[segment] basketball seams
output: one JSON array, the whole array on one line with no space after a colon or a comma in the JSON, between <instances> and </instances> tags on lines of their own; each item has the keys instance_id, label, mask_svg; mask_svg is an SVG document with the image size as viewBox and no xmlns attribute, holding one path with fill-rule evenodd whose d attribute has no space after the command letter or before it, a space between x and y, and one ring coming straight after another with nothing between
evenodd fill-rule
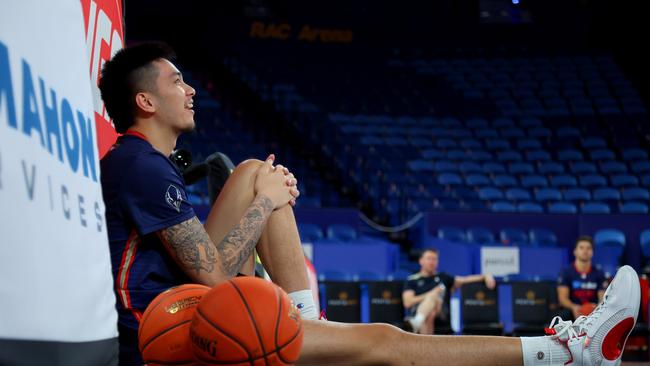
<instances>
[{"instance_id":1,"label":"basketball seams","mask_svg":"<svg viewBox=\"0 0 650 366\"><path fill-rule=\"evenodd\" d=\"M150 344L164 334L169 332L183 325L191 322L191 318L182 322L176 324L168 328L161 331L157 334L149 339L143 346L141 350L141 353L145 353L144 352L149 344Z\"/></svg>"},{"instance_id":2,"label":"basketball seams","mask_svg":"<svg viewBox=\"0 0 650 366\"><path fill-rule=\"evenodd\" d=\"M172 287L166 290L161 293L167 292L173 289L177 288L181 286L188 286L188 288L182 289L172 293L174 296L181 293L192 290L197 290L201 289L206 290L202 295L204 295L210 289L206 286L195 284L187 284L185 285L181 285ZM152 310L147 313L145 309L145 313L142 318L140 324L144 323L148 319L154 308L158 306L159 304L167 299L171 293L163 297L158 300L155 304L153 303L148 306L147 309L151 308ZM138 330L138 336L140 333L140 326ZM196 287L189 287L188 285L192 286L198 286Z\"/></svg>"},{"instance_id":3,"label":"basketball seams","mask_svg":"<svg viewBox=\"0 0 650 366\"><path fill-rule=\"evenodd\" d=\"M231 280L227 281L233 286L239 295L247 310L250 319L253 325L259 341L260 346L262 349L262 356L265 361L265 365L268 365L268 361L265 347L254 316L243 294L237 285Z\"/></svg>"},{"instance_id":4,"label":"basketball seams","mask_svg":"<svg viewBox=\"0 0 650 366\"><path fill-rule=\"evenodd\" d=\"M198 314L202 318L215 329L228 338L232 340L236 343L243 349L244 349L249 358L241 361L234 362L232 363L252 362L254 359L245 344L238 339L226 332L219 326L213 322L203 313L198 306L195 314Z\"/></svg>"}]
</instances>

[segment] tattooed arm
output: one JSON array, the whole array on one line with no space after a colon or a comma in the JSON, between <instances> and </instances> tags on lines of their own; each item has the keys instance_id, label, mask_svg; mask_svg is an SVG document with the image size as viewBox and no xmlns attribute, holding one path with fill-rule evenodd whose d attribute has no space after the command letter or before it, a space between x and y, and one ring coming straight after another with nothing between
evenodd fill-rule
<instances>
[{"instance_id":1,"label":"tattooed arm","mask_svg":"<svg viewBox=\"0 0 650 366\"><path fill-rule=\"evenodd\" d=\"M267 220L274 209L274 203L266 195L258 195L239 222L220 243L215 245L210 238L202 225L196 217L159 231L158 235L170 254L186 273L196 282L211 286L235 276L252 253L260 237Z\"/></svg>"}]
</instances>

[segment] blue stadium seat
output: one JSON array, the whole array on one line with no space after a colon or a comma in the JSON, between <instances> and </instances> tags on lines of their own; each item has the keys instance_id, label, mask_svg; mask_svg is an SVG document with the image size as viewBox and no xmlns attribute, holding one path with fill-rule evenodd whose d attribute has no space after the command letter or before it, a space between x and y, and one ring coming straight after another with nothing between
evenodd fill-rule
<instances>
[{"instance_id":1,"label":"blue stadium seat","mask_svg":"<svg viewBox=\"0 0 650 366\"><path fill-rule=\"evenodd\" d=\"M593 201L589 201L591 202L585 202L582 206L581 211L582 213L591 214L609 214L611 211L610 207L606 203Z\"/></svg>"},{"instance_id":2,"label":"blue stadium seat","mask_svg":"<svg viewBox=\"0 0 650 366\"><path fill-rule=\"evenodd\" d=\"M548 138L552 136L552 135L551 131L547 128L543 127L534 127L529 129L528 130L528 135L529 137L538 138Z\"/></svg>"},{"instance_id":3,"label":"blue stadium seat","mask_svg":"<svg viewBox=\"0 0 650 366\"><path fill-rule=\"evenodd\" d=\"M577 208L573 203L565 202L556 202L550 204L548 210L549 213L560 214L573 214L577 213Z\"/></svg>"},{"instance_id":4,"label":"blue stadium seat","mask_svg":"<svg viewBox=\"0 0 650 366\"><path fill-rule=\"evenodd\" d=\"M429 149L421 151L422 157L426 159L430 159L434 160L443 159L445 156L444 152L440 150L436 149Z\"/></svg>"},{"instance_id":5,"label":"blue stadium seat","mask_svg":"<svg viewBox=\"0 0 650 366\"><path fill-rule=\"evenodd\" d=\"M510 144L507 140L503 139L489 139L485 141L485 145L486 149L493 151L509 150L511 149L511 145Z\"/></svg>"},{"instance_id":6,"label":"blue stadium seat","mask_svg":"<svg viewBox=\"0 0 650 366\"><path fill-rule=\"evenodd\" d=\"M522 202L517 204L517 211L523 213L542 213L544 212L544 208L539 204L534 202Z\"/></svg>"},{"instance_id":7,"label":"blue stadium seat","mask_svg":"<svg viewBox=\"0 0 650 366\"><path fill-rule=\"evenodd\" d=\"M607 181L605 177L601 175L595 174L591 174L587 175L584 175L579 177L579 181L581 186L591 188L602 187L607 186Z\"/></svg>"},{"instance_id":8,"label":"blue stadium seat","mask_svg":"<svg viewBox=\"0 0 650 366\"><path fill-rule=\"evenodd\" d=\"M502 191L496 188L492 187L485 187L479 189L478 194L480 199L485 200L491 201L503 199L504 197Z\"/></svg>"},{"instance_id":9,"label":"blue stadium seat","mask_svg":"<svg viewBox=\"0 0 650 366\"><path fill-rule=\"evenodd\" d=\"M507 243L511 245L528 244L528 237L524 230L516 228L505 228L500 231L500 239L502 243Z\"/></svg>"},{"instance_id":10,"label":"blue stadium seat","mask_svg":"<svg viewBox=\"0 0 650 366\"><path fill-rule=\"evenodd\" d=\"M493 158L492 154L484 150L471 150L469 153L472 160L476 161L477 162L487 161L491 161L494 159Z\"/></svg>"},{"instance_id":11,"label":"blue stadium seat","mask_svg":"<svg viewBox=\"0 0 650 366\"><path fill-rule=\"evenodd\" d=\"M557 175L550 178L550 182L551 186L565 188L576 187L578 183L576 179L572 176L568 175Z\"/></svg>"},{"instance_id":12,"label":"blue stadium seat","mask_svg":"<svg viewBox=\"0 0 650 366\"><path fill-rule=\"evenodd\" d=\"M617 201L621 199L621 195L619 191L615 189L607 187L599 188L593 191L593 199L597 201Z\"/></svg>"},{"instance_id":13,"label":"blue stadium seat","mask_svg":"<svg viewBox=\"0 0 650 366\"><path fill-rule=\"evenodd\" d=\"M518 151L512 150L504 150L506 151L501 151L497 152L496 157L497 160L501 162L514 162L523 160L522 155Z\"/></svg>"},{"instance_id":14,"label":"blue stadium seat","mask_svg":"<svg viewBox=\"0 0 650 366\"><path fill-rule=\"evenodd\" d=\"M529 138L527 139L523 139L517 140L516 145L517 149L520 150L537 150L542 148L542 144L536 139L533 139Z\"/></svg>"},{"instance_id":15,"label":"blue stadium seat","mask_svg":"<svg viewBox=\"0 0 650 366\"><path fill-rule=\"evenodd\" d=\"M520 126L529 128L530 127L541 127L543 124L541 120L537 118L533 117L523 117L519 122Z\"/></svg>"},{"instance_id":16,"label":"blue stadium seat","mask_svg":"<svg viewBox=\"0 0 650 366\"><path fill-rule=\"evenodd\" d=\"M443 161L438 161L434 163L434 171L439 173L448 172L458 172L458 165L450 161L442 160Z\"/></svg>"},{"instance_id":17,"label":"blue stadium seat","mask_svg":"<svg viewBox=\"0 0 650 366\"><path fill-rule=\"evenodd\" d=\"M448 240L454 242L466 242L466 237L465 232L461 229L457 227L440 227L437 232L438 238Z\"/></svg>"},{"instance_id":18,"label":"blue stadium seat","mask_svg":"<svg viewBox=\"0 0 650 366\"><path fill-rule=\"evenodd\" d=\"M641 176L641 184L647 188L650 188L650 174L643 174L645 175Z\"/></svg>"},{"instance_id":19,"label":"blue stadium seat","mask_svg":"<svg viewBox=\"0 0 650 366\"><path fill-rule=\"evenodd\" d=\"M516 207L512 204L510 202L504 201L495 201L497 202L493 202L490 208L492 212L496 212L511 213L516 212Z\"/></svg>"},{"instance_id":20,"label":"blue stadium seat","mask_svg":"<svg viewBox=\"0 0 650 366\"><path fill-rule=\"evenodd\" d=\"M465 126L472 129L483 128L488 127L488 121L482 118L470 118L465 121Z\"/></svg>"},{"instance_id":21,"label":"blue stadium seat","mask_svg":"<svg viewBox=\"0 0 650 366\"><path fill-rule=\"evenodd\" d=\"M647 189L643 188L633 187L631 188L626 188L623 192L621 197L625 200L650 201L650 193Z\"/></svg>"},{"instance_id":22,"label":"blue stadium seat","mask_svg":"<svg viewBox=\"0 0 650 366\"><path fill-rule=\"evenodd\" d=\"M469 154L463 150L455 149L453 150L448 150L445 155L447 159L454 161L464 160L468 158L469 158Z\"/></svg>"},{"instance_id":23,"label":"blue stadium seat","mask_svg":"<svg viewBox=\"0 0 650 366\"><path fill-rule=\"evenodd\" d=\"M553 188L540 188L535 193L535 199L540 202L551 202L562 201L562 196L561 192L557 189Z\"/></svg>"},{"instance_id":24,"label":"blue stadium seat","mask_svg":"<svg viewBox=\"0 0 650 366\"><path fill-rule=\"evenodd\" d=\"M597 173L597 168L595 164L591 162L578 161L571 164L570 165L570 169L571 173L580 175L587 174L593 174Z\"/></svg>"},{"instance_id":25,"label":"blue stadium seat","mask_svg":"<svg viewBox=\"0 0 650 366\"><path fill-rule=\"evenodd\" d=\"M435 166L433 162L431 161L419 160L412 160L414 161L409 161L407 164L410 170L417 172L420 171L433 171Z\"/></svg>"},{"instance_id":26,"label":"blue stadium seat","mask_svg":"<svg viewBox=\"0 0 650 366\"><path fill-rule=\"evenodd\" d=\"M352 281L353 277L348 273L343 271L333 270L323 270L318 273L318 280L322 282L325 281L341 281L345 282Z\"/></svg>"},{"instance_id":27,"label":"blue stadium seat","mask_svg":"<svg viewBox=\"0 0 650 366\"><path fill-rule=\"evenodd\" d=\"M529 161L533 161L537 162L548 161L552 160L550 155L547 151L543 150L532 150L530 151L526 151L526 160Z\"/></svg>"},{"instance_id":28,"label":"blue stadium seat","mask_svg":"<svg viewBox=\"0 0 650 366\"><path fill-rule=\"evenodd\" d=\"M320 197L309 196L303 197L301 196L296 202L296 207L301 208L320 208L321 206L321 201Z\"/></svg>"},{"instance_id":29,"label":"blue stadium seat","mask_svg":"<svg viewBox=\"0 0 650 366\"><path fill-rule=\"evenodd\" d=\"M561 150L557 153L557 157L559 161L565 162L570 161L580 161L584 160L584 158L581 152L577 150L571 149L564 149L566 150Z\"/></svg>"},{"instance_id":30,"label":"blue stadium seat","mask_svg":"<svg viewBox=\"0 0 650 366\"><path fill-rule=\"evenodd\" d=\"M469 161L466 161L459 163L458 168L459 166L459 171L465 174L474 173L482 173L483 171L482 166L477 163Z\"/></svg>"},{"instance_id":31,"label":"blue stadium seat","mask_svg":"<svg viewBox=\"0 0 650 366\"><path fill-rule=\"evenodd\" d=\"M467 229L467 238L469 242L481 244L488 244L495 243L494 235L490 230L482 227L474 227Z\"/></svg>"},{"instance_id":32,"label":"blue stadium seat","mask_svg":"<svg viewBox=\"0 0 650 366\"><path fill-rule=\"evenodd\" d=\"M603 246L618 246L623 247L626 245L626 241L625 234L621 231L617 229L602 229L597 231L594 235L594 244L596 248Z\"/></svg>"},{"instance_id":33,"label":"blue stadium seat","mask_svg":"<svg viewBox=\"0 0 650 366\"><path fill-rule=\"evenodd\" d=\"M564 193L564 200L573 202L578 201L588 201L592 199L590 191L586 189L582 188L569 188L571 189L567 189Z\"/></svg>"},{"instance_id":34,"label":"blue stadium seat","mask_svg":"<svg viewBox=\"0 0 650 366\"><path fill-rule=\"evenodd\" d=\"M506 173L506 169L504 165L500 163L490 162L483 164L483 172L486 174L499 174Z\"/></svg>"},{"instance_id":35,"label":"blue stadium seat","mask_svg":"<svg viewBox=\"0 0 650 366\"><path fill-rule=\"evenodd\" d=\"M479 140L475 139L465 139L461 140L460 144L462 148L467 150L482 149L483 147L482 143Z\"/></svg>"},{"instance_id":36,"label":"blue stadium seat","mask_svg":"<svg viewBox=\"0 0 650 366\"><path fill-rule=\"evenodd\" d=\"M477 138L482 139L498 138L498 133L496 129L491 128L487 127L489 128L483 128L475 130L474 134Z\"/></svg>"},{"instance_id":37,"label":"blue stadium seat","mask_svg":"<svg viewBox=\"0 0 650 366\"><path fill-rule=\"evenodd\" d=\"M503 118L497 118L492 122L492 126L496 128L515 127L515 121L510 118L505 118L501 117Z\"/></svg>"},{"instance_id":38,"label":"blue stadium seat","mask_svg":"<svg viewBox=\"0 0 650 366\"><path fill-rule=\"evenodd\" d=\"M462 179L458 174L452 173L441 173L443 174L439 174L437 179L438 183L439 184L445 186L450 186L461 185L463 184Z\"/></svg>"},{"instance_id":39,"label":"blue stadium seat","mask_svg":"<svg viewBox=\"0 0 650 366\"><path fill-rule=\"evenodd\" d=\"M611 184L616 187L635 187L639 185L639 181L637 177L632 175L626 174L617 174L619 175L614 175L610 177Z\"/></svg>"},{"instance_id":40,"label":"blue stadium seat","mask_svg":"<svg viewBox=\"0 0 650 366\"><path fill-rule=\"evenodd\" d=\"M623 203L619 206L619 210L621 213L634 214L647 214L648 212L648 206L646 203L635 201L631 201Z\"/></svg>"},{"instance_id":41,"label":"blue stadium seat","mask_svg":"<svg viewBox=\"0 0 650 366\"><path fill-rule=\"evenodd\" d=\"M618 161L606 161L601 163L600 169L603 174L608 174L606 175L614 174L618 174L627 173L627 168L626 164L623 163Z\"/></svg>"},{"instance_id":42,"label":"blue stadium seat","mask_svg":"<svg viewBox=\"0 0 650 366\"><path fill-rule=\"evenodd\" d=\"M597 149L599 150L594 150L589 152L589 153L591 160L596 161L615 160L616 156L615 155L611 150L605 149Z\"/></svg>"},{"instance_id":43,"label":"blue stadium seat","mask_svg":"<svg viewBox=\"0 0 650 366\"><path fill-rule=\"evenodd\" d=\"M650 173L650 161L644 160L646 161L641 161L635 162L631 164L631 171L636 174Z\"/></svg>"},{"instance_id":44,"label":"blue stadium seat","mask_svg":"<svg viewBox=\"0 0 650 366\"><path fill-rule=\"evenodd\" d=\"M435 142L435 146L439 149L445 150L450 149L455 149L459 146L458 145L455 140L449 139L439 139Z\"/></svg>"},{"instance_id":45,"label":"blue stadium seat","mask_svg":"<svg viewBox=\"0 0 650 366\"><path fill-rule=\"evenodd\" d=\"M532 244L546 246L557 246L557 237L554 232L546 229L538 228L534 228L529 231L530 243Z\"/></svg>"},{"instance_id":46,"label":"blue stadium seat","mask_svg":"<svg viewBox=\"0 0 650 366\"><path fill-rule=\"evenodd\" d=\"M642 231L640 235L640 241L642 252L647 261L650 261L650 229L645 229L647 230Z\"/></svg>"},{"instance_id":47,"label":"blue stadium seat","mask_svg":"<svg viewBox=\"0 0 650 366\"><path fill-rule=\"evenodd\" d=\"M371 271L362 271L352 275L352 279L355 281L385 281L387 277L377 272Z\"/></svg>"},{"instance_id":48,"label":"blue stadium seat","mask_svg":"<svg viewBox=\"0 0 650 366\"><path fill-rule=\"evenodd\" d=\"M515 177L511 175L503 174L498 174L500 175L495 175L493 178L493 182L495 186L500 187L513 187L518 185L516 177Z\"/></svg>"},{"instance_id":49,"label":"blue stadium seat","mask_svg":"<svg viewBox=\"0 0 650 366\"><path fill-rule=\"evenodd\" d=\"M318 226L314 224L305 223L303 224L298 224L298 229L300 237L302 242L313 242L323 238L323 233L322 229Z\"/></svg>"},{"instance_id":50,"label":"blue stadium seat","mask_svg":"<svg viewBox=\"0 0 650 366\"><path fill-rule=\"evenodd\" d=\"M593 149L606 148L607 146L606 140L600 137L586 137L582 139L582 147L586 149Z\"/></svg>"},{"instance_id":51,"label":"blue stadium seat","mask_svg":"<svg viewBox=\"0 0 650 366\"><path fill-rule=\"evenodd\" d=\"M511 188L506 190L505 195L506 199L510 200L511 201L528 201L532 199L531 195L528 190L527 190L520 188Z\"/></svg>"},{"instance_id":52,"label":"blue stadium seat","mask_svg":"<svg viewBox=\"0 0 650 366\"><path fill-rule=\"evenodd\" d=\"M547 162L543 163L539 163L538 170L540 174L550 175L555 174L563 174L565 171L564 165L561 164L556 162Z\"/></svg>"},{"instance_id":53,"label":"blue stadium seat","mask_svg":"<svg viewBox=\"0 0 650 366\"><path fill-rule=\"evenodd\" d=\"M523 174L531 174L535 173L535 169L533 165L529 163L512 163L508 168L510 174L520 175Z\"/></svg>"},{"instance_id":54,"label":"blue stadium seat","mask_svg":"<svg viewBox=\"0 0 650 366\"><path fill-rule=\"evenodd\" d=\"M559 128L556 132L557 136L560 138L579 138L580 136L580 131L577 129L573 127L568 126L564 126Z\"/></svg>"},{"instance_id":55,"label":"blue stadium seat","mask_svg":"<svg viewBox=\"0 0 650 366\"><path fill-rule=\"evenodd\" d=\"M491 185L491 181L490 180L486 175L482 174L470 174L465 176L465 184L469 186L484 186Z\"/></svg>"},{"instance_id":56,"label":"blue stadium seat","mask_svg":"<svg viewBox=\"0 0 650 366\"><path fill-rule=\"evenodd\" d=\"M539 175L526 175L528 176L523 176L521 179L521 185L526 188L533 188L546 187L548 186L548 182L546 178L546 177Z\"/></svg>"},{"instance_id":57,"label":"blue stadium seat","mask_svg":"<svg viewBox=\"0 0 650 366\"><path fill-rule=\"evenodd\" d=\"M326 231L328 239L340 240L346 242L351 241L357 239L357 232L352 226L344 224L335 224L328 226Z\"/></svg>"},{"instance_id":58,"label":"blue stadium seat","mask_svg":"<svg viewBox=\"0 0 650 366\"><path fill-rule=\"evenodd\" d=\"M648 158L648 154L645 150L637 148L628 148L630 149L625 149L621 151L621 156L622 156L624 160L628 161L643 160L647 160Z\"/></svg>"}]
</instances>

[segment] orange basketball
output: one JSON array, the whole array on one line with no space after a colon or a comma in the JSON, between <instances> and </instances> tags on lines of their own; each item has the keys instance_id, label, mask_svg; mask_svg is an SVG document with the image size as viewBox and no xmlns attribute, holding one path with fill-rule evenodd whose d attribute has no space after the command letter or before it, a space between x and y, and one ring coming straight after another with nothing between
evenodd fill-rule
<instances>
[{"instance_id":1,"label":"orange basketball","mask_svg":"<svg viewBox=\"0 0 650 366\"><path fill-rule=\"evenodd\" d=\"M192 317L200 300L211 289L206 286L195 284L186 284L174 287L160 294L152 301L143 314L138 331L139 347L144 361L148 366L159 365L196 365L189 340L189 328Z\"/></svg>"},{"instance_id":2,"label":"orange basketball","mask_svg":"<svg viewBox=\"0 0 650 366\"><path fill-rule=\"evenodd\" d=\"M272 283L256 277L237 277L215 287L204 296L195 313L190 328L190 338L197 361L222 365L292 365L298 360L303 338L303 329L299 311L292 305L287 293Z\"/></svg>"},{"instance_id":3,"label":"orange basketball","mask_svg":"<svg viewBox=\"0 0 650 366\"><path fill-rule=\"evenodd\" d=\"M580 314L583 315L587 316L588 315L595 309L596 305L592 303L585 303L581 305L580 310Z\"/></svg>"}]
</instances>

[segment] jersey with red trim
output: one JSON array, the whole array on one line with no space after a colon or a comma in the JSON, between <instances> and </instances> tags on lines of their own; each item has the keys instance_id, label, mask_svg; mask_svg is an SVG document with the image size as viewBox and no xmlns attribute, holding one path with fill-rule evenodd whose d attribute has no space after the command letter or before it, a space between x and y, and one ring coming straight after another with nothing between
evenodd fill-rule
<instances>
[{"instance_id":1,"label":"jersey with red trim","mask_svg":"<svg viewBox=\"0 0 650 366\"><path fill-rule=\"evenodd\" d=\"M579 272L573 264L571 266L564 268L557 283L561 286L567 286L570 291L570 301L577 304L592 303L598 304L598 291L605 289L605 282L606 278L603 272L598 268L591 266L589 272Z\"/></svg>"},{"instance_id":2,"label":"jersey with red trim","mask_svg":"<svg viewBox=\"0 0 650 366\"><path fill-rule=\"evenodd\" d=\"M195 216L193 209L186 196L184 182L180 172L173 162L159 152L142 136L134 134L128 134L121 137L101 161L101 179L103 196L106 207L106 217L119 320L121 325L137 329L140 317L153 298L168 288L190 281L167 252L157 235L156 231L181 223Z\"/></svg>"}]
</instances>

